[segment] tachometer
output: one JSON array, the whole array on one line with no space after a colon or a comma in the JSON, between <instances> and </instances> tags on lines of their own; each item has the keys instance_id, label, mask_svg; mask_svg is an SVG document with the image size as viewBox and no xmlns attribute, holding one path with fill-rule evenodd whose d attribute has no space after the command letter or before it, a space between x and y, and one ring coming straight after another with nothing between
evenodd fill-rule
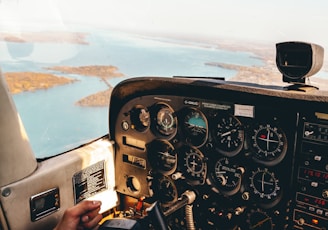
<instances>
[{"instance_id":1,"label":"tachometer","mask_svg":"<svg viewBox=\"0 0 328 230\"><path fill-rule=\"evenodd\" d=\"M192 145L196 147L198 147L204 144L207 138L208 134L208 125L207 120L204 114L200 111L196 109L192 109L188 110L184 118L184 120L183 127L186 134L186 141Z\"/></svg>"},{"instance_id":2,"label":"tachometer","mask_svg":"<svg viewBox=\"0 0 328 230\"><path fill-rule=\"evenodd\" d=\"M241 122L234 116L227 114L225 116L221 116L217 121L216 119L216 124L213 130L214 139L216 143L216 148L220 153L225 155L228 156L234 156L238 154L241 150L243 146L244 140L244 131L242 127Z\"/></svg>"},{"instance_id":3,"label":"tachometer","mask_svg":"<svg viewBox=\"0 0 328 230\"><path fill-rule=\"evenodd\" d=\"M272 125L268 124L264 125L260 124L254 128L253 133L251 137L252 144L252 148L254 152L254 160L258 162L268 166L272 166L278 163L285 157L287 149L287 139L285 134L282 129Z\"/></svg>"}]
</instances>

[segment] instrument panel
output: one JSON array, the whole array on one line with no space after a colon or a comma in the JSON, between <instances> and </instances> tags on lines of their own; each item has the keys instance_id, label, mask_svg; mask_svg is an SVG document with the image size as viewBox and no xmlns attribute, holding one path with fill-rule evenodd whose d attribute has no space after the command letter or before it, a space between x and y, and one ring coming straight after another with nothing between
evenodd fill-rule
<instances>
[{"instance_id":1,"label":"instrument panel","mask_svg":"<svg viewBox=\"0 0 328 230\"><path fill-rule=\"evenodd\" d=\"M133 89L134 95L119 95L117 101L112 102L119 104L111 115L110 120L113 132L111 134L116 143L116 181L117 191L125 196L145 199L149 203L159 200L164 210L171 205L187 190L193 190L198 196L193 204L193 220L196 229L325 229L328 214L327 197L323 197L327 188L327 175L328 168L317 170L316 166L302 165L304 149L317 149L317 144L313 137L317 129L317 118L314 111L305 110L299 106L300 101L286 104L289 98L263 95L252 92L243 92L237 86L236 90L218 88L216 83L206 84L189 81L153 79L150 88L145 87L145 93ZM171 229L186 229L185 214L182 210L169 216L167 220ZM134 88L141 83L146 84L148 79L131 83ZM321 216L309 214L309 208L319 212ZM314 183L317 183L316 194L312 192ZM328 158L320 153L321 162ZM324 149L328 148L324 143L319 144ZM311 181L309 189L307 185L307 181ZM322 138L326 141L328 135ZM309 202L309 207L303 204Z\"/></svg>"}]
</instances>

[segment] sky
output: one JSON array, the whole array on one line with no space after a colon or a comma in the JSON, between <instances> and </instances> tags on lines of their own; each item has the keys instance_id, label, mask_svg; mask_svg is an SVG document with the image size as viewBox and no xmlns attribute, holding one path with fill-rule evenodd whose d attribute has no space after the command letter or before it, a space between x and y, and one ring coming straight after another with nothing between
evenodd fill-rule
<instances>
[{"instance_id":1,"label":"sky","mask_svg":"<svg viewBox=\"0 0 328 230\"><path fill-rule=\"evenodd\" d=\"M275 42L296 40L316 43L328 48L328 18L327 14L328 0L275 0L271 1L255 0L127 0L0 0L0 31L10 31L31 29L36 30L46 30L71 29L68 24L72 22L91 25L99 27L167 33L223 37Z\"/></svg>"}]
</instances>

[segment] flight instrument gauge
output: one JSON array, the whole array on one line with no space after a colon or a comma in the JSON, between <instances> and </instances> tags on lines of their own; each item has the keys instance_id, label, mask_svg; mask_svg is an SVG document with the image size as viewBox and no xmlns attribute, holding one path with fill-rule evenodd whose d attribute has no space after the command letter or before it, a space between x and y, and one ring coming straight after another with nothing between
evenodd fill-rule
<instances>
[{"instance_id":1,"label":"flight instrument gauge","mask_svg":"<svg viewBox=\"0 0 328 230\"><path fill-rule=\"evenodd\" d=\"M273 229L273 225L272 218L269 216L264 212L260 210L251 210L249 214L247 216L247 222L249 226L248 230L249 229L260 230L271 230Z\"/></svg>"},{"instance_id":2,"label":"flight instrument gauge","mask_svg":"<svg viewBox=\"0 0 328 230\"><path fill-rule=\"evenodd\" d=\"M189 109L186 114L184 118L184 121L183 126L186 136L186 141L192 145L196 147L198 147L204 144L207 138L208 134L208 125L207 120L204 114L200 111L196 109Z\"/></svg>"},{"instance_id":3,"label":"flight instrument gauge","mask_svg":"<svg viewBox=\"0 0 328 230\"><path fill-rule=\"evenodd\" d=\"M179 150L179 154L182 153L183 157L184 176L193 184L202 184L204 183L207 171L207 165L204 159L204 155L197 149L192 147L186 146Z\"/></svg>"},{"instance_id":4,"label":"flight instrument gauge","mask_svg":"<svg viewBox=\"0 0 328 230\"><path fill-rule=\"evenodd\" d=\"M258 168L257 170L252 171L252 175L249 177L250 181L250 186L254 195L262 201L265 205L269 204L269 203L273 205L275 200L280 197L281 189L280 185L279 184L279 180L276 178L274 173L269 171L267 168L262 169Z\"/></svg>"},{"instance_id":5,"label":"flight instrument gauge","mask_svg":"<svg viewBox=\"0 0 328 230\"><path fill-rule=\"evenodd\" d=\"M156 119L155 123L156 125L156 129L161 135L168 136L175 134L177 129L177 119L172 108L164 104L158 104L157 107L155 118Z\"/></svg>"},{"instance_id":6,"label":"flight instrument gauge","mask_svg":"<svg viewBox=\"0 0 328 230\"><path fill-rule=\"evenodd\" d=\"M211 176L219 192L225 195L232 195L236 194L239 190L241 186L242 175L245 171L243 167L238 167L237 165L232 163L230 159L226 158L220 158L215 164L214 169L211 173Z\"/></svg>"},{"instance_id":7,"label":"flight instrument gauge","mask_svg":"<svg viewBox=\"0 0 328 230\"><path fill-rule=\"evenodd\" d=\"M273 125L268 124L264 125L260 124L253 129L253 133L251 137L252 144L252 148L254 152L254 156L253 159L258 162L268 166L272 166L277 164L285 157L287 149L287 139L285 134L283 130Z\"/></svg>"},{"instance_id":8,"label":"flight instrument gauge","mask_svg":"<svg viewBox=\"0 0 328 230\"><path fill-rule=\"evenodd\" d=\"M216 124L213 130L214 132L214 139L216 143L216 147L217 151L224 155L229 156L234 156L238 154L241 150L243 146L244 140L244 131L242 127L241 122L234 116L227 114L225 116L221 116L216 122Z\"/></svg>"},{"instance_id":9,"label":"flight instrument gauge","mask_svg":"<svg viewBox=\"0 0 328 230\"><path fill-rule=\"evenodd\" d=\"M175 185L173 180L170 177L166 176L161 176L159 175L154 177L154 182L153 180L152 188L154 191L154 195L156 198L156 199L160 200L162 205L165 206L166 206L175 201L178 199L178 193L176 185Z\"/></svg>"},{"instance_id":10,"label":"flight instrument gauge","mask_svg":"<svg viewBox=\"0 0 328 230\"><path fill-rule=\"evenodd\" d=\"M148 144L147 147L147 151L148 155L147 156L152 167L155 171L160 172L165 175L171 174L176 169L177 163L177 154L174 148L171 143L165 140L155 140Z\"/></svg>"},{"instance_id":11,"label":"flight instrument gauge","mask_svg":"<svg viewBox=\"0 0 328 230\"><path fill-rule=\"evenodd\" d=\"M149 127L150 123L150 114L147 108L143 106L139 105L137 106L135 106L130 112L131 121L132 125L131 127L141 132L145 130Z\"/></svg>"}]
</instances>

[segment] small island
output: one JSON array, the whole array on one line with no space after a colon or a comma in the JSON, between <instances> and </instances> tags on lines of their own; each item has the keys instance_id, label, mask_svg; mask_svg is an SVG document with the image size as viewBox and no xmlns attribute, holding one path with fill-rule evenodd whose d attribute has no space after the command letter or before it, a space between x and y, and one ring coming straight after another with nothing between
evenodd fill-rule
<instances>
[{"instance_id":1,"label":"small island","mask_svg":"<svg viewBox=\"0 0 328 230\"><path fill-rule=\"evenodd\" d=\"M76 102L76 105L80 106L97 107L102 107L109 106L110 101L110 97L112 90L112 88L110 88L110 89L93 94L86 97Z\"/></svg>"},{"instance_id":2,"label":"small island","mask_svg":"<svg viewBox=\"0 0 328 230\"><path fill-rule=\"evenodd\" d=\"M75 74L100 78L108 87L108 89L88 96L77 101L76 105L80 106L91 107L101 107L108 106L110 101L110 96L113 88L107 79L111 78L124 77L125 75L119 72L117 67L111 65L107 66L95 65L90 66L84 66L74 67L62 66L58 66L47 68L49 70L58 71L62 73L69 74Z\"/></svg>"},{"instance_id":3,"label":"small island","mask_svg":"<svg viewBox=\"0 0 328 230\"><path fill-rule=\"evenodd\" d=\"M96 65L93 65L89 66L80 66L76 67L72 66L58 66L46 68L49 70L52 70L60 72L67 74L75 74L89 76L93 76L103 78L122 77L125 75L119 72L118 73L118 68L114 66L110 65L108 66Z\"/></svg>"},{"instance_id":4,"label":"small island","mask_svg":"<svg viewBox=\"0 0 328 230\"><path fill-rule=\"evenodd\" d=\"M72 83L78 80L64 77L60 77L52 74L33 72L5 72L4 75L6 81L10 92L13 94L16 94L29 91L33 91L42 89L46 89L57 86Z\"/></svg>"}]
</instances>

